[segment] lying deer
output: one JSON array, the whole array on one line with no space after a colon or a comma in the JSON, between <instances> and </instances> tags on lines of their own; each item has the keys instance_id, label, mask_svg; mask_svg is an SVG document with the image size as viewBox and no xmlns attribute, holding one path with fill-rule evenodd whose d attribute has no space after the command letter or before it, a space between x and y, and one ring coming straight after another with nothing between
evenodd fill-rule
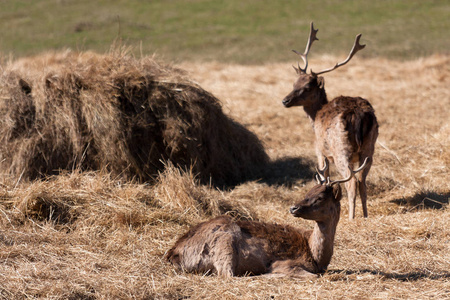
<instances>
[{"instance_id":1,"label":"lying deer","mask_svg":"<svg viewBox=\"0 0 450 300\"><path fill-rule=\"evenodd\" d=\"M341 191L339 183L347 182L353 178L356 173L364 169L368 164L369 158L356 170L350 170L350 175L344 180L330 181L329 177L323 179L322 174L317 177L319 182L306 195L304 199L290 208L292 216L317 221L313 230L301 229L286 225L271 224L253 221L234 220L228 216L221 216L199 224L191 229L175 243L166 256L168 261L186 271L198 273L216 273L223 276L234 276L253 275L307 277L316 277L318 273L324 272L329 264L333 253L333 248L336 229L340 216L340 207Z\"/></svg>"},{"instance_id":2,"label":"lying deer","mask_svg":"<svg viewBox=\"0 0 450 300\"><path fill-rule=\"evenodd\" d=\"M335 163L336 168L342 176L346 176L347 170L355 164L361 164L364 157L370 157L368 165L361 174L359 178L355 177L345 184L349 203L349 220L353 219L355 215L355 204L358 184L362 204L364 217L368 217L367 206L367 197L366 178L371 167L375 144L378 134L378 125L374 110L369 102L363 98L340 96L329 102L324 87L324 78L318 75L332 71L348 63L355 54L366 46L359 43L361 34L357 35L351 51L346 60L337 64L333 67L316 73L311 70L311 74L307 74L308 61L307 57L312 44L317 39L316 32L311 22L310 34L304 54L292 50L301 57L305 64L303 70L298 63L298 68L294 67L298 75L293 90L284 98L283 103L285 107L302 106L310 119L315 133L315 142L316 154L321 166L324 156Z\"/></svg>"}]
</instances>

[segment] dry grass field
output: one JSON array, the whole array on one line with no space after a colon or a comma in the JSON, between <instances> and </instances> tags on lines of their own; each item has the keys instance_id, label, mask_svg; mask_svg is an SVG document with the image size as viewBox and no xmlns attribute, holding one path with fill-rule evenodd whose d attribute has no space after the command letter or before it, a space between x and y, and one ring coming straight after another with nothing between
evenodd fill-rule
<instances>
[{"instance_id":1,"label":"dry grass field","mask_svg":"<svg viewBox=\"0 0 450 300\"><path fill-rule=\"evenodd\" d=\"M284 108L280 101L291 89L296 75L290 64L278 63L257 66L246 66L216 63L184 63L178 66L188 71L190 78L221 100L223 112L259 136L271 160L261 179L244 183L228 189L217 189L199 183L198 177L189 170L179 170L168 161L154 184L123 181L105 172L74 172L30 182L4 175L0 182L0 298L9 299L360 299L450 299L450 211L448 207L450 195L450 56L433 56L406 62L356 58L348 65L325 76L328 99L341 95L361 96L370 100L375 109L380 127L373 165L368 178L369 194L367 219L362 218L361 204L357 204L357 217L353 222L347 219L347 202L344 196L334 255L326 273L313 281L285 278L240 277L227 279L215 276L188 274L176 270L163 259L164 254L189 227L213 216L228 213L238 217L308 227L313 226L310 221L292 218L287 209L312 187L315 160L312 126L301 108ZM324 56L309 62L314 70L332 66L342 58Z\"/></svg>"}]
</instances>

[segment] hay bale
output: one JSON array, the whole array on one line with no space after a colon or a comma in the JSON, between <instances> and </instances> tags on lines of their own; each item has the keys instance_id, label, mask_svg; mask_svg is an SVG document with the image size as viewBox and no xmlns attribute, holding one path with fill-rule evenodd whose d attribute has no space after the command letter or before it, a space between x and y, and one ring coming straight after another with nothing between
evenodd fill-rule
<instances>
[{"instance_id":1,"label":"hay bale","mask_svg":"<svg viewBox=\"0 0 450 300\"><path fill-rule=\"evenodd\" d=\"M232 185L258 175L268 158L261 143L253 133L223 113L219 100L190 80L182 70L160 64L151 57L136 59L121 51L101 55L90 52L78 53L67 51L63 53L51 53L6 64L0 75L0 166L3 172L28 179L34 179L56 174L63 170L105 170L116 176L150 182L164 166L164 161L171 161L175 165L186 168L192 167L202 181L207 182L211 180L218 185Z\"/></svg>"}]
</instances>

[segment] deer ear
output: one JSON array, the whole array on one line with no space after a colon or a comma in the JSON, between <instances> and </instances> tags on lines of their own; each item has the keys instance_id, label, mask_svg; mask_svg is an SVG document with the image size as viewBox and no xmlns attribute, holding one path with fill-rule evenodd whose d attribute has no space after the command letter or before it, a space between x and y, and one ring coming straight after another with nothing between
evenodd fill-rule
<instances>
[{"instance_id":1,"label":"deer ear","mask_svg":"<svg viewBox=\"0 0 450 300\"><path fill-rule=\"evenodd\" d=\"M318 77L317 79L318 87L322 89L323 89L325 85L325 81L323 77Z\"/></svg>"},{"instance_id":2,"label":"deer ear","mask_svg":"<svg viewBox=\"0 0 450 300\"><path fill-rule=\"evenodd\" d=\"M340 201L342 197L342 193L341 188L339 184L335 184L333 187L333 195L336 201Z\"/></svg>"}]
</instances>

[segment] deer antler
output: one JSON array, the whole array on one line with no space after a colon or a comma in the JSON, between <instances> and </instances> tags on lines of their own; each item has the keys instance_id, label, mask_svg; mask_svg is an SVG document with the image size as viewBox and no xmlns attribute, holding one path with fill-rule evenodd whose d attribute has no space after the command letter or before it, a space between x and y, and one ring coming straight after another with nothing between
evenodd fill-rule
<instances>
[{"instance_id":1,"label":"deer antler","mask_svg":"<svg viewBox=\"0 0 450 300\"><path fill-rule=\"evenodd\" d=\"M327 158L325 156L324 161L324 165L323 169L316 168L317 173L315 177L318 184L322 185L323 184L328 181L329 183L329 177L327 178L325 177L325 173L328 169L329 165L329 162Z\"/></svg>"},{"instance_id":2,"label":"deer antler","mask_svg":"<svg viewBox=\"0 0 450 300\"><path fill-rule=\"evenodd\" d=\"M340 63L337 63L334 67L327 69L321 71L317 73L314 73L311 69L311 74L315 76L332 71L344 65L349 62L354 55L360 50L364 49L366 45L362 45L359 43L361 36L361 34L358 34L356 37L354 44L349 55L346 60Z\"/></svg>"},{"instance_id":3,"label":"deer antler","mask_svg":"<svg viewBox=\"0 0 450 300\"><path fill-rule=\"evenodd\" d=\"M368 157L367 156L363 163L358 169L354 170L352 170L349 166L350 174L347 178L330 182L327 182L327 185L332 186L339 183L343 183L349 181L354 175L362 170L366 167L367 163L370 158Z\"/></svg>"},{"instance_id":4,"label":"deer antler","mask_svg":"<svg viewBox=\"0 0 450 300\"><path fill-rule=\"evenodd\" d=\"M294 66L293 66L297 73L298 74L301 72L306 73L307 67L308 67L308 63L307 56L310 50L312 44L315 40L319 40L316 36L317 31L318 33L318 28L316 31L313 26L313 22L311 22L310 27L310 33L305 51L303 54L295 50L291 50L295 53L301 57L305 64L305 66L302 70L299 63L298 64L298 69Z\"/></svg>"}]
</instances>

